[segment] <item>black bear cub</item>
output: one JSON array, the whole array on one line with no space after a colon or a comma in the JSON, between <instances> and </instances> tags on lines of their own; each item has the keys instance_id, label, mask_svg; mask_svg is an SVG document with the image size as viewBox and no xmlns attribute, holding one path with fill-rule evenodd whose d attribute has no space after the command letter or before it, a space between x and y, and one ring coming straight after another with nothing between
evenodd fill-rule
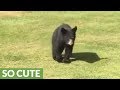
<instances>
[{"instance_id":1,"label":"black bear cub","mask_svg":"<svg viewBox=\"0 0 120 90\"><path fill-rule=\"evenodd\" d=\"M71 57L74 44L75 38L76 38L76 34L77 26L76 26L73 28L72 28L67 24L63 24L58 27L56 29L53 33L52 40L52 53L53 59L59 62L70 63L71 61L70 62L70 57ZM65 49L65 53L63 57L62 55L63 49L64 51Z\"/></svg>"}]
</instances>

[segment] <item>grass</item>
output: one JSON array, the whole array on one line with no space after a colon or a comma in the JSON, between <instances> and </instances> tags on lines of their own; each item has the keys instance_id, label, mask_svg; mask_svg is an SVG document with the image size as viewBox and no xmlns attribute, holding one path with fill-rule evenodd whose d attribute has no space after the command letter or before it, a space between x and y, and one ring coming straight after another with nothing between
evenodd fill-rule
<instances>
[{"instance_id":1,"label":"grass","mask_svg":"<svg viewBox=\"0 0 120 90\"><path fill-rule=\"evenodd\" d=\"M44 70L44 78L46 79L53 78L63 79L61 78L80 79L87 79L85 78L94 79L102 79L106 78L109 79L120 78L120 43L120 29L119 31L120 25L120 16L120 12L111 11L111 12L100 11L98 12L94 11L93 13L92 11L86 12L88 11L70 12L63 11L55 12L51 11L47 12L48 11L30 12L17 12L13 11L9 12L5 11L7 12L0 12L0 68L43 68ZM59 63L53 60L51 54L51 38L52 34L56 27L60 25L62 23L66 23L70 24L71 27L77 26L78 28L77 33L77 37L75 43L73 54L73 55L76 59L77 60L73 60L70 64Z\"/></svg>"}]
</instances>

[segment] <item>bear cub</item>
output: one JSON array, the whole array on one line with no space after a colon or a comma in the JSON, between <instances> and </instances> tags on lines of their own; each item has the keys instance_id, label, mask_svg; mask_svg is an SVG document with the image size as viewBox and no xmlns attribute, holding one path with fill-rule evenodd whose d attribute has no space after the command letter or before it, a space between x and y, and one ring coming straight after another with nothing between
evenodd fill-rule
<instances>
[{"instance_id":1,"label":"bear cub","mask_svg":"<svg viewBox=\"0 0 120 90\"><path fill-rule=\"evenodd\" d=\"M75 38L76 38L76 34L77 26L76 26L73 28L72 28L67 24L63 24L58 27L56 29L53 33L52 40L52 55L53 59L59 62L68 63L72 62L70 61L70 57L71 57L74 44ZM65 53L63 57L62 54L62 53L65 49Z\"/></svg>"}]
</instances>

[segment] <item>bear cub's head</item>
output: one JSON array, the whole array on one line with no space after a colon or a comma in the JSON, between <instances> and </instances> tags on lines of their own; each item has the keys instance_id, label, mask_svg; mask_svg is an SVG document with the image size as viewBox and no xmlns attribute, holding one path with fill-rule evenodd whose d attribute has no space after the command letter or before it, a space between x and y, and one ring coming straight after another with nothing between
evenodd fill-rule
<instances>
[{"instance_id":1,"label":"bear cub's head","mask_svg":"<svg viewBox=\"0 0 120 90\"><path fill-rule=\"evenodd\" d=\"M64 43L67 45L71 45L69 46L73 45L76 37L77 26L73 27L75 28L61 28L61 32L62 32L64 39Z\"/></svg>"}]
</instances>

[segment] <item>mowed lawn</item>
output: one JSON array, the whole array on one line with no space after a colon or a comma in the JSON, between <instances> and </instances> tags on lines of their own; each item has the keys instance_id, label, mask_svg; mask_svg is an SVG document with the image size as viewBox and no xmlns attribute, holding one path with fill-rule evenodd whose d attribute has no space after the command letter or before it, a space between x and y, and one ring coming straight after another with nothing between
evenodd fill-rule
<instances>
[{"instance_id":1,"label":"mowed lawn","mask_svg":"<svg viewBox=\"0 0 120 90\"><path fill-rule=\"evenodd\" d=\"M74 11L70 12L62 11L54 12L56 11L42 11L34 12L36 11L30 12L17 12L13 11L5 12L1 11L3 12L0 12L0 68L43 68L43 78L46 79L52 78L53 79L57 78L58 79L62 79L66 78L71 79L89 79L120 78L120 12L110 11L112 12L105 11L101 11L97 12L93 11L85 12L87 11L78 11L80 12ZM62 23L66 23L73 27L76 25L78 28L76 35L76 39L74 48L73 53L73 57L77 58L74 60L69 64L59 63L55 61L52 59L51 50L51 39L53 31L55 30L57 26L61 25Z\"/></svg>"}]
</instances>

